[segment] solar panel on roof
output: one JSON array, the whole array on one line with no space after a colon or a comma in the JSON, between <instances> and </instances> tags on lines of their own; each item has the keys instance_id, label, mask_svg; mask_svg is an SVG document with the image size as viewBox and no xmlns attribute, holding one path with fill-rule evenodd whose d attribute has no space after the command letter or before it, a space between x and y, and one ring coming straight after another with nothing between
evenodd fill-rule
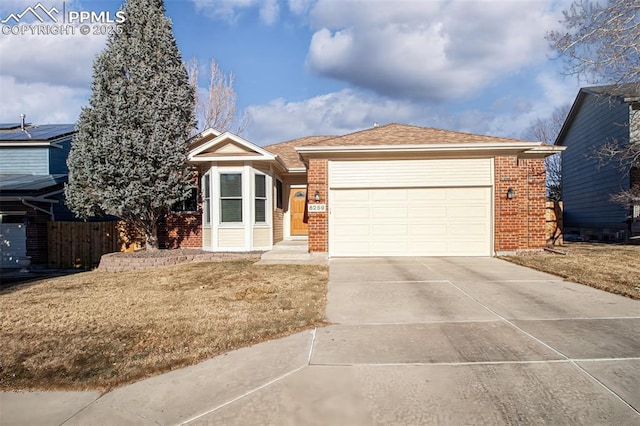
<instances>
[{"instance_id":1,"label":"solar panel on roof","mask_svg":"<svg viewBox=\"0 0 640 426\"><path fill-rule=\"evenodd\" d=\"M0 123L0 130L9 130L19 128L21 127L21 123Z\"/></svg>"},{"instance_id":2,"label":"solar panel on roof","mask_svg":"<svg viewBox=\"0 0 640 426\"><path fill-rule=\"evenodd\" d=\"M19 127L15 131L11 131L4 133L0 133L0 140L10 141L27 140L51 140L75 132L75 124L51 124L49 125L44 125L29 127L22 131Z\"/></svg>"}]
</instances>

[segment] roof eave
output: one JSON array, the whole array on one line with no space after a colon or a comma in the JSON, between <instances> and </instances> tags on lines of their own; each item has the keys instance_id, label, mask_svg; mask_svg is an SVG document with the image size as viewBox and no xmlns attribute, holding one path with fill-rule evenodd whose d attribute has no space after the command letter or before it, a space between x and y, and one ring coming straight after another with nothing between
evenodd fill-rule
<instances>
[{"instance_id":1,"label":"roof eave","mask_svg":"<svg viewBox=\"0 0 640 426\"><path fill-rule=\"evenodd\" d=\"M356 153L363 152L396 152L400 153L415 152L462 152L470 150L477 151L509 151L518 150L522 151L540 146L539 142L526 142L500 143L454 143L432 144L382 145L361 145L339 146L312 146L296 147L295 150L300 154Z\"/></svg>"}]
</instances>

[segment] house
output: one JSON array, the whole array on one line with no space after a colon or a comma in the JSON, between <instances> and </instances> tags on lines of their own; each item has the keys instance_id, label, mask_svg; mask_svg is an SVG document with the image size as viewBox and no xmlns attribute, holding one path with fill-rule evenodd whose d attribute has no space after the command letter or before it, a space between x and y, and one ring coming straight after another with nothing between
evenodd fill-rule
<instances>
[{"instance_id":1,"label":"house","mask_svg":"<svg viewBox=\"0 0 640 426\"><path fill-rule=\"evenodd\" d=\"M634 133L637 141L640 122L640 96L637 83L619 87L613 86L588 87L580 89L566 120L554 144L567 148L563 155L562 166L562 189L564 208L564 234L578 234L585 239L609 240L622 239L634 235L640 235L640 205L630 209L610 200L611 195L629 189L634 185L640 185L640 172L637 166L621 165L619 161L600 161L598 157L599 150L607 143L627 144Z\"/></svg>"},{"instance_id":2,"label":"house","mask_svg":"<svg viewBox=\"0 0 640 426\"><path fill-rule=\"evenodd\" d=\"M75 128L74 124L34 125L24 122L24 115L21 122L0 124L0 245L1 259L0 268L18 268L18 258L30 255L32 264L47 264L47 221L52 220L66 220L73 216L62 203L64 186L68 171L66 162Z\"/></svg>"},{"instance_id":3,"label":"house","mask_svg":"<svg viewBox=\"0 0 640 426\"><path fill-rule=\"evenodd\" d=\"M199 231L182 234L182 246L200 247L209 251L262 251L285 239L307 239L310 253L325 256L487 256L524 250L537 250L545 247L545 185L544 158L565 148L525 141L398 124L388 124L342 136L309 137L263 147L257 145L235 134L208 129L191 141L188 158L200 177L201 213L188 217L192 230L195 223ZM181 234L178 226L173 229L174 234Z\"/></svg>"}]
</instances>

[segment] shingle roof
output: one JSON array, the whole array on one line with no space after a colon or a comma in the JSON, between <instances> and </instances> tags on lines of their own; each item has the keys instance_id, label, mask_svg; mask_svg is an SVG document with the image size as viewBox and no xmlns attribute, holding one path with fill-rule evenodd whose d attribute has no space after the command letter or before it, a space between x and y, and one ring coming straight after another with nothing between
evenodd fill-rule
<instances>
[{"instance_id":1,"label":"shingle roof","mask_svg":"<svg viewBox=\"0 0 640 426\"><path fill-rule=\"evenodd\" d=\"M0 192L18 192L22 193L37 192L48 188L57 186L67 181L67 174L56 174L52 175L0 175Z\"/></svg>"},{"instance_id":2,"label":"shingle roof","mask_svg":"<svg viewBox=\"0 0 640 426\"><path fill-rule=\"evenodd\" d=\"M305 168L304 164L299 159L298 153L295 151L295 147L307 146L316 144L321 141L326 140L334 136L309 136L284 142L263 147L265 149L279 156L288 168Z\"/></svg>"},{"instance_id":3,"label":"shingle roof","mask_svg":"<svg viewBox=\"0 0 640 426\"><path fill-rule=\"evenodd\" d=\"M394 145L444 144L449 143L503 143L524 142L521 140L482 135L431 128L393 123L364 130L341 136L319 136L302 138L264 147L266 149L280 156L288 167L305 167L300 161L294 148L313 145L317 146Z\"/></svg>"},{"instance_id":4,"label":"shingle roof","mask_svg":"<svg viewBox=\"0 0 640 426\"><path fill-rule=\"evenodd\" d=\"M585 91L602 95L610 96L633 97L640 97L640 81L636 82L628 83L616 85L608 85L585 87L580 90Z\"/></svg>"}]
</instances>

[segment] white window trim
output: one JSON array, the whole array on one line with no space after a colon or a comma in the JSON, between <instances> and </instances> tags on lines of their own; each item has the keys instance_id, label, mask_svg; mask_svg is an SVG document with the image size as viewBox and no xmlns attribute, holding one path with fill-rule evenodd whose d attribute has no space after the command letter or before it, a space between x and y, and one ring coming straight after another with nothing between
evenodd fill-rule
<instances>
[{"instance_id":1,"label":"white window trim","mask_svg":"<svg viewBox=\"0 0 640 426\"><path fill-rule=\"evenodd\" d=\"M246 204L246 185L247 177L244 168L240 167L218 167L215 176L215 197L217 201L216 206L216 222L218 228L244 228L247 220ZM242 190L241 194L242 204L242 222L222 222L221 214L222 202L220 187L221 181L221 174L240 174L242 181Z\"/></svg>"},{"instance_id":2,"label":"white window trim","mask_svg":"<svg viewBox=\"0 0 640 426\"><path fill-rule=\"evenodd\" d=\"M202 225L207 228L211 228L213 223L212 211L212 207L213 191L211 179L211 170L208 170L202 177L201 183L202 187L202 202L203 216ZM209 190L209 194L208 198L205 195L205 181L208 181ZM207 198L208 200L208 211L206 211L207 203L206 204ZM208 217L208 222L205 222L205 217Z\"/></svg>"},{"instance_id":3,"label":"white window trim","mask_svg":"<svg viewBox=\"0 0 640 426\"><path fill-rule=\"evenodd\" d=\"M253 218L252 222L255 227L266 227L270 224L269 205L269 186L270 176L263 172L254 169L253 175L252 196L251 200L252 202L252 208ZM261 222L256 221L255 212L256 201L258 198L256 194L255 177L258 176L265 176L265 196L258 199L264 199L265 203L265 220Z\"/></svg>"}]
</instances>

